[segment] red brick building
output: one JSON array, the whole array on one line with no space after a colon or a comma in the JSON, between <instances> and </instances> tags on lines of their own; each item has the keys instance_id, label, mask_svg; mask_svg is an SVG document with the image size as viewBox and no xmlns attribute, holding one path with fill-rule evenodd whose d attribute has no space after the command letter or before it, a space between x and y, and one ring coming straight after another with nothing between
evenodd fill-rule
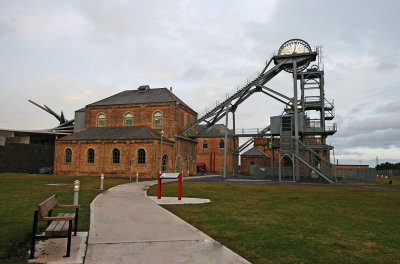
<instances>
[{"instance_id":1,"label":"red brick building","mask_svg":"<svg viewBox=\"0 0 400 264\"><path fill-rule=\"evenodd\" d=\"M255 147L254 147L242 154L241 155L241 164L240 173L244 175L253 175L254 166L256 165L262 167L264 167L269 166L270 162L270 158L262 151Z\"/></svg>"},{"instance_id":2,"label":"red brick building","mask_svg":"<svg viewBox=\"0 0 400 264\"><path fill-rule=\"evenodd\" d=\"M199 125L197 128L198 132L196 136L198 141L197 150L197 163L206 163L206 172L212 172L219 173L223 172L224 160L225 129L225 125L221 124L216 124L213 126L206 129L206 125ZM233 165L234 157L233 153L234 147L234 141L232 137L228 137L227 146L227 173L233 173ZM228 130L228 135L232 135L232 130ZM238 146L238 140L236 137L236 146Z\"/></svg>"},{"instance_id":3,"label":"red brick building","mask_svg":"<svg viewBox=\"0 0 400 264\"><path fill-rule=\"evenodd\" d=\"M279 138L274 139L272 143L270 138L254 138L254 147L245 153L241 154L241 168L240 170L241 174L247 175L251 174L251 167L250 163L254 164L261 167L271 167L272 157L273 154L274 167L279 167L279 148L276 147L281 143ZM282 167L292 167L292 160L288 157L284 157L281 164ZM322 140L319 138L308 138L303 141L313 144L320 145ZM330 155L329 150L325 158L329 161L330 159ZM300 167L304 166L301 162ZM274 146L274 152L271 151ZM265 156L261 154L262 152Z\"/></svg>"},{"instance_id":4,"label":"red brick building","mask_svg":"<svg viewBox=\"0 0 400 264\"><path fill-rule=\"evenodd\" d=\"M155 178L160 170L168 172L183 172L184 175L195 174L196 158L196 141L176 136L191 122L197 120L197 113L166 88L152 89L148 86L142 86L135 90L125 91L88 105L83 109L76 111L75 126L83 129L57 140L56 146L55 169L55 174L78 175L97 175L129 177L131 172L135 176L137 171L140 178Z\"/></svg>"}]
</instances>

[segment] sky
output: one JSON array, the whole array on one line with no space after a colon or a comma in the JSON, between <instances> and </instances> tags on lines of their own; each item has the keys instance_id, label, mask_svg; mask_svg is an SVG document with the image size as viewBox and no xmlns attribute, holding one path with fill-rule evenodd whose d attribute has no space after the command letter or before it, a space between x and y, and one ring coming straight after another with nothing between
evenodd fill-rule
<instances>
[{"instance_id":1,"label":"sky","mask_svg":"<svg viewBox=\"0 0 400 264\"><path fill-rule=\"evenodd\" d=\"M59 122L52 116L30 103L28 98L59 113L63 110L67 119L74 119L74 111L91 103L119 92L147 84L154 88L171 87L176 95L195 110L199 112L264 68L266 63L286 40L296 38L303 39L313 47L322 46L325 75L325 98L335 101L335 116L338 132L326 141L335 147L335 158L342 164L368 164L375 167L377 157L380 162L400 162L400 46L399 16L400 0L325 1L231 0L120 0L108 1L0 0L0 128L32 130L55 127ZM263 94L255 94L238 107L236 114L236 128L264 128L272 116L281 115L284 105ZM282 72L266 85L288 96L293 97L292 75Z\"/></svg>"}]
</instances>

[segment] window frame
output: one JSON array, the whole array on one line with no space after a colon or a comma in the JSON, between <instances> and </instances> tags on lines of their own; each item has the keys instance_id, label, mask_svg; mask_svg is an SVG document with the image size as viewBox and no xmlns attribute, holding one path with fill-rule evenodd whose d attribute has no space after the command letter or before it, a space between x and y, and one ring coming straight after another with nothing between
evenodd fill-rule
<instances>
[{"instance_id":1,"label":"window frame","mask_svg":"<svg viewBox=\"0 0 400 264\"><path fill-rule=\"evenodd\" d=\"M161 168L161 172L167 172L168 170L168 155L166 154L165 153L162 157Z\"/></svg>"},{"instance_id":2,"label":"window frame","mask_svg":"<svg viewBox=\"0 0 400 264\"><path fill-rule=\"evenodd\" d=\"M127 112L126 114L125 112L124 119L124 126L133 126L133 114L131 112ZM132 123L128 124L127 123L127 116L130 115L130 122Z\"/></svg>"},{"instance_id":3,"label":"window frame","mask_svg":"<svg viewBox=\"0 0 400 264\"><path fill-rule=\"evenodd\" d=\"M88 164L94 164L95 162L95 150L93 148L89 148L87 149L86 162ZM93 157L91 157L91 152L92 154Z\"/></svg>"},{"instance_id":4,"label":"window frame","mask_svg":"<svg viewBox=\"0 0 400 264\"><path fill-rule=\"evenodd\" d=\"M72 150L70 148L66 148L65 150L65 154L64 163L67 164L71 164L72 162Z\"/></svg>"},{"instance_id":5,"label":"window frame","mask_svg":"<svg viewBox=\"0 0 400 264\"><path fill-rule=\"evenodd\" d=\"M225 147L225 140L223 139L222 138L219 142L219 147L220 149L224 149ZM222 147L221 145L222 142Z\"/></svg>"},{"instance_id":6,"label":"window frame","mask_svg":"<svg viewBox=\"0 0 400 264\"><path fill-rule=\"evenodd\" d=\"M153 113L153 129L162 129L162 123L163 115L161 111L158 110ZM156 114L158 119L159 118L159 120L156 120ZM159 113L159 116L158 115Z\"/></svg>"},{"instance_id":7,"label":"window frame","mask_svg":"<svg viewBox=\"0 0 400 264\"><path fill-rule=\"evenodd\" d=\"M119 163L120 165L120 159L121 155L120 154L120 150L118 148L114 148L112 151L112 161L111 159L112 164L118 165Z\"/></svg>"},{"instance_id":8,"label":"window frame","mask_svg":"<svg viewBox=\"0 0 400 264\"><path fill-rule=\"evenodd\" d=\"M204 149L208 149L208 140L203 140L202 144L202 148Z\"/></svg>"},{"instance_id":9,"label":"window frame","mask_svg":"<svg viewBox=\"0 0 400 264\"><path fill-rule=\"evenodd\" d=\"M104 113L100 113L97 115L96 122L96 127L105 127L106 125L106 115ZM101 119L102 123L101 125L100 122L100 118L101 116L105 117Z\"/></svg>"},{"instance_id":10,"label":"window frame","mask_svg":"<svg viewBox=\"0 0 400 264\"><path fill-rule=\"evenodd\" d=\"M143 148L139 148L137 151L137 164L141 164L142 165L146 164L146 150ZM142 151L144 152L141 152Z\"/></svg>"}]
</instances>

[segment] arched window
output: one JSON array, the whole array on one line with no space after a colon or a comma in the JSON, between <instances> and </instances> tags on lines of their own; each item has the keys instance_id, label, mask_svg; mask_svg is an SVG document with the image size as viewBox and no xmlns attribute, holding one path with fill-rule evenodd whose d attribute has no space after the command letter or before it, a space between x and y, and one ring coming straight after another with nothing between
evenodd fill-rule
<instances>
[{"instance_id":1,"label":"arched window","mask_svg":"<svg viewBox=\"0 0 400 264\"><path fill-rule=\"evenodd\" d=\"M91 148L90 147L87 151L87 163L94 163L95 161L95 151Z\"/></svg>"},{"instance_id":2,"label":"arched window","mask_svg":"<svg viewBox=\"0 0 400 264\"><path fill-rule=\"evenodd\" d=\"M133 126L133 115L130 113L126 113L124 117L124 126Z\"/></svg>"},{"instance_id":3,"label":"arched window","mask_svg":"<svg viewBox=\"0 0 400 264\"><path fill-rule=\"evenodd\" d=\"M162 116L161 112L158 111L154 113L153 118L153 128L156 129L162 129Z\"/></svg>"},{"instance_id":4,"label":"arched window","mask_svg":"<svg viewBox=\"0 0 400 264\"><path fill-rule=\"evenodd\" d=\"M181 172L181 160L179 156L176 161L176 172L179 173Z\"/></svg>"},{"instance_id":5,"label":"arched window","mask_svg":"<svg viewBox=\"0 0 400 264\"><path fill-rule=\"evenodd\" d=\"M146 162L146 153L144 149L140 148L138 151L138 164L145 164Z\"/></svg>"},{"instance_id":6,"label":"arched window","mask_svg":"<svg viewBox=\"0 0 400 264\"><path fill-rule=\"evenodd\" d=\"M113 148L112 155L112 163L115 164L119 164L120 162L120 153L119 149L115 148L114 150Z\"/></svg>"},{"instance_id":7,"label":"arched window","mask_svg":"<svg viewBox=\"0 0 400 264\"><path fill-rule=\"evenodd\" d=\"M99 114L97 118L97 127L105 127L106 118L104 114Z\"/></svg>"},{"instance_id":8,"label":"arched window","mask_svg":"<svg viewBox=\"0 0 400 264\"><path fill-rule=\"evenodd\" d=\"M69 148L68 147L65 151L65 163L70 164L72 161L72 150Z\"/></svg>"},{"instance_id":9,"label":"arched window","mask_svg":"<svg viewBox=\"0 0 400 264\"><path fill-rule=\"evenodd\" d=\"M162 159L162 166L161 170L162 172L166 172L168 169L168 156L166 155L164 155Z\"/></svg>"},{"instance_id":10,"label":"arched window","mask_svg":"<svg viewBox=\"0 0 400 264\"><path fill-rule=\"evenodd\" d=\"M207 149L208 147L208 141L207 140L203 140L203 149Z\"/></svg>"},{"instance_id":11,"label":"arched window","mask_svg":"<svg viewBox=\"0 0 400 264\"><path fill-rule=\"evenodd\" d=\"M219 148L223 148L222 149L225 147L224 140L220 140L219 143Z\"/></svg>"}]
</instances>

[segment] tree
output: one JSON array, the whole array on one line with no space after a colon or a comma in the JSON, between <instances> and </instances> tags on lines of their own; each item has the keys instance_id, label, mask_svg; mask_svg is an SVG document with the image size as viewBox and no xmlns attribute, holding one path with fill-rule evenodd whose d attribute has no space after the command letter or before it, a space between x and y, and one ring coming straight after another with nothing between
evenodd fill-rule
<instances>
[{"instance_id":1,"label":"tree","mask_svg":"<svg viewBox=\"0 0 400 264\"><path fill-rule=\"evenodd\" d=\"M400 162L398 163L393 163L385 162L387 163L382 163L376 166L376 169L379 170L400 170Z\"/></svg>"}]
</instances>

